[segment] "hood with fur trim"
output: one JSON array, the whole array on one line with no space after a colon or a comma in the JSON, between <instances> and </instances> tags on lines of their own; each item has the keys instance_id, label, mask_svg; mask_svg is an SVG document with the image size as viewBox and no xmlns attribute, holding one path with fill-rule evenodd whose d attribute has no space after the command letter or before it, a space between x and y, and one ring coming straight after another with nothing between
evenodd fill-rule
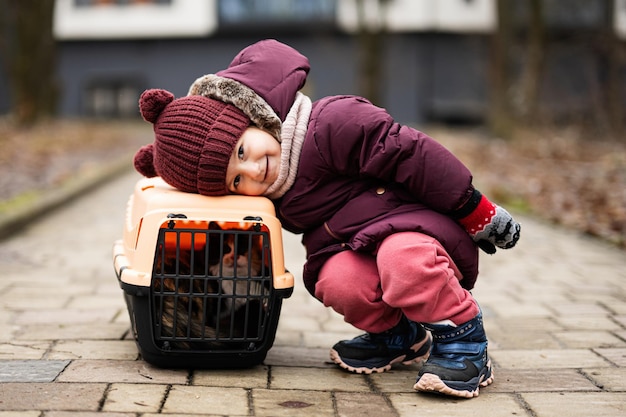
<instances>
[{"instance_id":1,"label":"hood with fur trim","mask_svg":"<svg viewBox=\"0 0 626 417\"><path fill-rule=\"evenodd\" d=\"M194 81L189 90L188 95L202 95L234 105L247 115L256 126L267 131L280 141L280 133L281 125L294 102L296 94L304 85L310 68L308 59L297 51L289 46L272 39L268 39L250 45L237 54L230 64L228 68L217 73L205 75Z\"/></svg>"}]
</instances>

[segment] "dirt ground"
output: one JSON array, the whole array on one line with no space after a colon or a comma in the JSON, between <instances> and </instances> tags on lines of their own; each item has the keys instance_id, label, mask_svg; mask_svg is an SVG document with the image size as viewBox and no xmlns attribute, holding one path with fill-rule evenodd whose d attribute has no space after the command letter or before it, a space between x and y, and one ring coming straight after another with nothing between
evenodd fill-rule
<instances>
[{"instance_id":1,"label":"dirt ground","mask_svg":"<svg viewBox=\"0 0 626 417\"><path fill-rule=\"evenodd\" d=\"M591 136L585 136L573 128L540 132L525 132L514 140L505 141L476 132L462 130L439 136L432 132L433 137L437 138L456 154L473 171L475 185L496 201L509 207L590 235L599 237L626 249L626 141L622 138L621 142L604 140Z\"/></svg>"},{"instance_id":2,"label":"dirt ground","mask_svg":"<svg viewBox=\"0 0 626 417\"><path fill-rule=\"evenodd\" d=\"M491 137L478 129L464 128L423 127L422 130L441 142L456 154L473 172L476 186L493 200L514 211L526 213L599 237L626 248L626 141L612 142L584 136L574 129L563 129L540 132L526 132L514 140L507 141ZM29 129L16 129L6 120L0 120L0 210L27 195L59 186L73 176L80 175L98 166L127 157L142 145L152 140L151 126L143 121L122 122L50 121Z\"/></svg>"},{"instance_id":3,"label":"dirt ground","mask_svg":"<svg viewBox=\"0 0 626 417\"><path fill-rule=\"evenodd\" d=\"M72 177L84 174L104 164L110 163L130 154L142 145L152 140L151 125L142 121L120 122L90 121L47 121L31 128L19 129L6 120L0 119L0 195L0 203L17 199L26 194L35 193L39 191L53 189Z\"/></svg>"}]
</instances>

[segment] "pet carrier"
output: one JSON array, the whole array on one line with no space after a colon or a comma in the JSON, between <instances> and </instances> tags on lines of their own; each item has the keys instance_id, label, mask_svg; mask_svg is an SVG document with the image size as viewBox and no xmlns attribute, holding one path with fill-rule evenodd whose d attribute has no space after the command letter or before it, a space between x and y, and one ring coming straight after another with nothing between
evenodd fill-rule
<instances>
[{"instance_id":1,"label":"pet carrier","mask_svg":"<svg viewBox=\"0 0 626 417\"><path fill-rule=\"evenodd\" d=\"M262 362L274 341L283 298L289 297L293 289L293 277L284 267L281 226L275 215L273 204L264 197L235 196L209 197L177 191L158 177L139 180L128 202L123 238L114 244L113 257L114 268L126 302L136 343L144 360L163 368L236 368L253 366Z\"/></svg>"}]
</instances>

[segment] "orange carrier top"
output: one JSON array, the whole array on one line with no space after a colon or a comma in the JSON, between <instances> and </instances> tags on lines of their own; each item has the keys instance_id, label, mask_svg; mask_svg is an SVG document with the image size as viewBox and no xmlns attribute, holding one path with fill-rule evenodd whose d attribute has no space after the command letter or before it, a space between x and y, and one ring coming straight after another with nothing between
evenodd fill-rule
<instances>
[{"instance_id":1,"label":"orange carrier top","mask_svg":"<svg viewBox=\"0 0 626 417\"><path fill-rule=\"evenodd\" d=\"M223 229L234 229L247 230L253 227L260 227L270 235L270 246L274 288L279 290L293 288L294 278L292 274L285 270L281 225L275 214L274 206L268 198L236 195L212 197L178 191L164 182L160 177L139 179L128 202L124 227L123 238L114 244L114 266L121 282L137 286L150 287L157 238L161 228L207 229L210 222L215 222ZM193 245L195 250L205 245L202 234L181 233L175 240L169 241L166 234L165 246L177 245L188 250Z\"/></svg>"}]
</instances>

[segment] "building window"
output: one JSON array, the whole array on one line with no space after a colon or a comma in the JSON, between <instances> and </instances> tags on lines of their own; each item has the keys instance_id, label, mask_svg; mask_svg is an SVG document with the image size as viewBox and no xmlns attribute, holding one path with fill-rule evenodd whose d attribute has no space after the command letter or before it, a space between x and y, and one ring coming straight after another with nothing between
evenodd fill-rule
<instances>
[{"instance_id":1,"label":"building window","mask_svg":"<svg viewBox=\"0 0 626 417\"><path fill-rule=\"evenodd\" d=\"M120 6L141 4L164 5L170 5L172 0L74 0L74 4L78 7L91 7L96 6L111 5Z\"/></svg>"},{"instance_id":2,"label":"building window","mask_svg":"<svg viewBox=\"0 0 626 417\"><path fill-rule=\"evenodd\" d=\"M304 24L308 25L331 24L335 23L336 9L336 0L319 0L315 1L305 0L219 0L218 5L220 24L227 27L231 26L244 27L274 24L298 26Z\"/></svg>"},{"instance_id":3,"label":"building window","mask_svg":"<svg viewBox=\"0 0 626 417\"><path fill-rule=\"evenodd\" d=\"M138 105L139 96L143 90L140 83L135 80L127 79L94 80L90 83L85 90L84 99L84 110L87 115L100 118L134 118L139 116Z\"/></svg>"}]
</instances>

